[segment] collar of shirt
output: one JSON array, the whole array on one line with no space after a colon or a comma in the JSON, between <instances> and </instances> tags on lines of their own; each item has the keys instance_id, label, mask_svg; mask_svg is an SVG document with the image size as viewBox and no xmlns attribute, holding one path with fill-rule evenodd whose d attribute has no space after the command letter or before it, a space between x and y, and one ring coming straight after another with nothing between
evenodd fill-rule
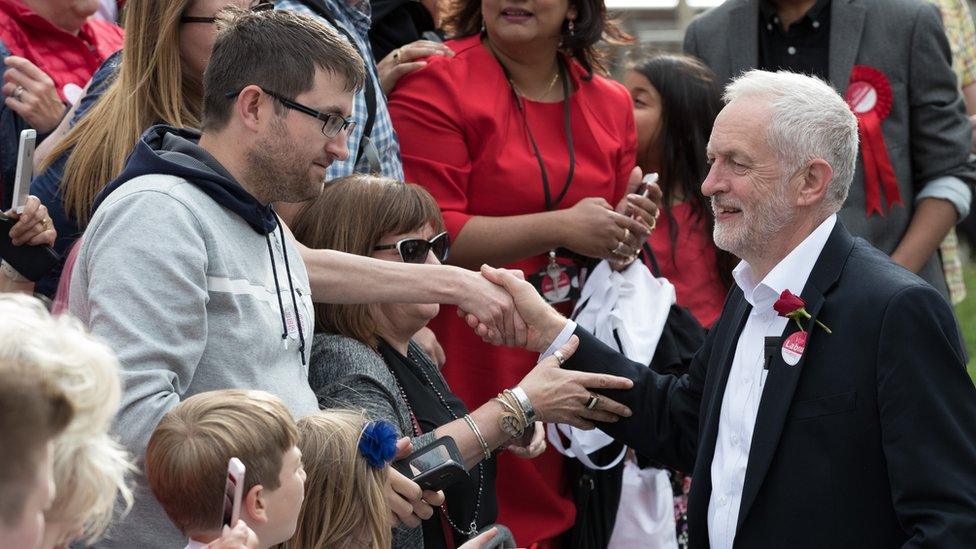
<instances>
[{"instance_id":1,"label":"collar of shirt","mask_svg":"<svg viewBox=\"0 0 976 549\"><path fill-rule=\"evenodd\" d=\"M745 298L757 313L770 310L784 289L799 296L836 223L837 217L834 213L825 220L766 275L761 281L757 282L751 266L745 261L740 262L733 271L733 277L736 283L743 292Z\"/></svg>"},{"instance_id":2,"label":"collar of shirt","mask_svg":"<svg viewBox=\"0 0 976 549\"><path fill-rule=\"evenodd\" d=\"M807 23L812 24L818 22L813 28L819 27L822 12L829 6L831 0L818 0L800 19L790 25L790 30L802 24ZM772 31L780 26L780 22L778 14L777 7L772 4L770 0L761 0L759 7L761 19L768 31Z\"/></svg>"},{"instance_id":3,"label":"collar of shirt","mask_svg":"<svg viewBox=\"0 0 976 549\"><path fill-rule=\"evenodd\" d=\"M192 539L188 539L188 543L184 549L201 549L206 547L207 543L197 541Z\"/></svg>"}]
</instances>

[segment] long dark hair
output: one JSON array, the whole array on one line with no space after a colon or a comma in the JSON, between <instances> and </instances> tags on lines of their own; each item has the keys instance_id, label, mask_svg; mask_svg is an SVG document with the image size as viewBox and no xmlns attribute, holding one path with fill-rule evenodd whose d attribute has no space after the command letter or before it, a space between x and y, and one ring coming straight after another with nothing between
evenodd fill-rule
<instances>
[{"instance_id":1,"label":"long dark hair","mask_svg":"<svg viewBox=\"0 0 976 549\"><path fill-rule=\"evenodd\" d=\"M607 74L603 62L603 56L595 47L602 39L611 44L626 44L632 42L633 38L618 27L615 21L608 17L604 0L569 0L569 6L576 6L577 16L574 22L574 31L571 35L568 29L568 22L564 21L561 33L561 50L578 61L590 77L595 71L603 75ZM445 19L445 28L455 37L473 36L480 33L484 23L481 8L482 0L456 0L454 4L454 9Z\"/></svg>"},{"instance_id":2,"label":"long dark hair","mask_svg":"<svg viewBox=\"0 0 976 549\"><path fill-rule=\"evenodd\" d=\"M694 57L674 54L655 54L636 63L630 68L646 78L658 92L661 98L659 133L655 141L658 147L656 157L659 161L658 170L663 197L663 211L668 221L672 258L674 258L678 227L671 211L672 199L678 191L689 202L693 218L705 219L709 236L714 225L714 218L709 201L701 192L701 184L707 176L708 168L705 150L716 116L722 108L721 89L714 73ZM731 271L735 262L734 256L717 249L719 274L726 287L732 284Z\"/></svg>"}]
</instances>

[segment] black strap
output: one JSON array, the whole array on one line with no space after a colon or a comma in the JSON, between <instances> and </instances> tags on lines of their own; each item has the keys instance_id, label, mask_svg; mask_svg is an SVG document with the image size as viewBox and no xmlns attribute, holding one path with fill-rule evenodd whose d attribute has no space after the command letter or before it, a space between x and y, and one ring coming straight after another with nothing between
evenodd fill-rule
<instances>
[{"instance_id":1,"label":"black strap","mask_svg":"<svg viewBox=\"0 0 976 549\"><path fill-rule=\"evenodd\" d=\"M645 258L650 264L649 266L653 276L657 277L661 276L660 268L655 256L650 246L646 241L643 244L643 249Z\"/></svg>"},{"instance_id":2,"label":"black strap","mask_svg":"<svg viewBox=\"0 0 976 549\"><path fill-rule=\"evenodd\" d=\"M371 64L364 52L359 49L357 43L349 32L337 22L326 6L323 0L304 0L304 4L327 21L339 32L344 35L350 44L357 52L364 61L365 75L366 80L363 91L365 99L367 115L357 153L356 164L362 159L371 143L370 137L374 124L377 105L375 86L370 70Z\"/></svg>"}]
</instances>

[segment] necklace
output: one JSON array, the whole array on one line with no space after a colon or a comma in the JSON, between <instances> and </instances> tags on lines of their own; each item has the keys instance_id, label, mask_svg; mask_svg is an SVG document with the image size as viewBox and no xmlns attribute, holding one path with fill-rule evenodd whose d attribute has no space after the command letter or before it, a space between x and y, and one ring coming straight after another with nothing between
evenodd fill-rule
<instances>
[{"instance_id":1,"label":"necklace","mask_svg":"<svg viewBox=\"0 0 976 549\"><path fill-rule=\"evenodd\" d=\"M447 510L446 502L440 506L442 515L453 529L459 533L468 537L474 537L478 532L478 521L484 488L484 460L478 462L478 488L474 512L467 529L461 528L454 523ZM420 372L428 386L433 390L440 403L454 420L460 419L449 405L441 392L433 382L423 366L414 356L410 356L409 346L406 357ZM390 372L393 376L399 392L407 408L416 436L422 435L422 431L420 425L403 388L394 370L390 367Z\"/></svg>"},{"instance_id":2,"label":"necklace","mask_svg":"<svg viewBox=\"0 0 976 549\"><path fill-rule=\"evenodd\" d=\"M537 101L540 101L548 97L552 90L560 75L560 71L557 70L550 81L544 93L536 99L531 98L515 85L514 80L510 80L510 83L513 89L522 97Z\"/></svg>"}]
</instances>

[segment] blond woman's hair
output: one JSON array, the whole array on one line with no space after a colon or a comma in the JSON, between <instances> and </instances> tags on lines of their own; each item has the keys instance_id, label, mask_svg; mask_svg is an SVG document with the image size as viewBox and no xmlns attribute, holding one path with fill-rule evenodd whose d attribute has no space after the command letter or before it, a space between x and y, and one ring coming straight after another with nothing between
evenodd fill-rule
<instances>
[{"instance_id":1,"label":"blond woman's hair","mask_svg":"<svg viewBox=\"0 0 976 549\"><path fill-rule=\"evenodd\" d=\"M102 96L46 157L42 170L63 154L68 154L61 185L65 211L77 220L80 228L87 225L94 199L101 190L120 173L127 157L144 131L152 125L160 122L177 127L199 128L202 96L201 84L186 77L180 55L180 18L194 0L130 0L126 3L124 17L125 39L118 71Z\"/></svg>"},{"instance_id":2,"label":"blond woman's hair","mask_svg":"<svg viewBox=\"0 0 976 549\"><path fill-rule=\"evenodd\" d=\"M186 536L219 529L222 517L222 500L228 462L232 456L239 458L246 467L244 494L259 484L269 491L280 487L280 474L285 454L298 444L298 435L293 418L281 399L264 391L230 389L199 393L183 401L163 417L150 438L145 456L145 471L149 487L172 521Z\"/></svg>"},{"instance_id":3,"label":"blond woman's hair","mask_svg":"<svg viewBox=\"0 0 976 549\"><path fill-rule=\"evenodd\" d=\"M402 183L390 178L355 173L329 182L317 198L306 203L296 215L291 227L296 239L311 249L330 249L363 256L371 256L374 247L386 236L418 230L430 224L436 234L444 230L444 221L437 203L427 190L418 185ZM375 349L377 345L376 324L370 312L370 306L361 304L335 304L315 303L315 330L336 333L359 341Z\"/></svg>"},{"instance_id":4,"label":"blond woman's hair","mask_svg":"<svg viewBox=\"0 0 976 549\"><path fill-rule=\"evenodd\" d=\"M391 512L385 495L389 466L378 469L371 467L360 453L358 447L359 439L368 420L362 411L333 409L321 411L298 421L299 443L307 476L305 497L294 538L279 546L286 549L339 548L359 544L375 549L388 549L392 542L392 532L389 520Z\"/></svg>"},{"instance_id":5,"label":"blond woman's hair","mask_svg":"<svg viewBox=\"0 0 976 549\"><path fill-rule=\"evenodd\" d=\"M90 543L98 540L112 521L115 501L120 494L127 508L132 505L132 494L125 477L134 470L128 453L108 434L119 405L121 392L118 362L113 352L104 344L88 334L80 322L69 315L52 317L38 300L26 296L6 294L0 296L0 318L11 320L0 332L0 359L30 364L46 378L59 387L74 410L74 416L63 433L55 441L53 448L53 466L56 498L45 514L46 520L82 526L84 540Z\"/></svg>"}]
</instances>

